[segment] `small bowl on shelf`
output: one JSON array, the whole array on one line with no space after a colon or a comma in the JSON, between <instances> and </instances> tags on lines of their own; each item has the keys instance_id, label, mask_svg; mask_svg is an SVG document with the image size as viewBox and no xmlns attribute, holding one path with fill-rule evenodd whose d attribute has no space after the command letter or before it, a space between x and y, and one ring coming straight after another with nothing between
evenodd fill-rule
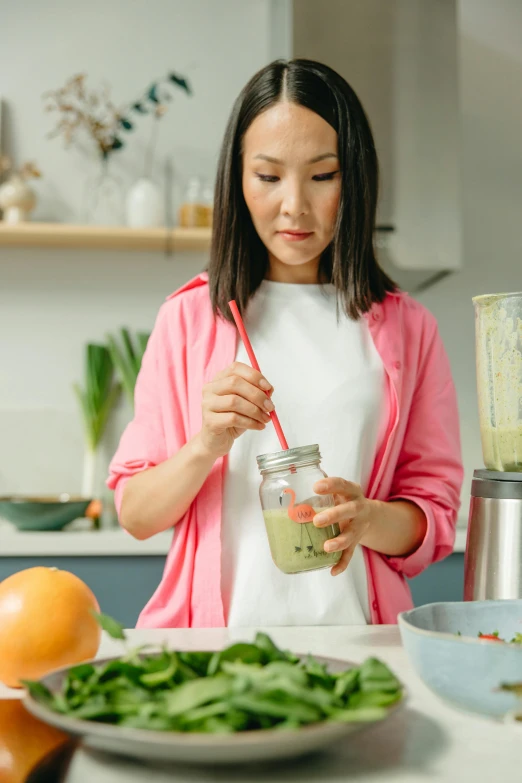
<instances>
[{"instance_id":1,"label":"small bowl on shelf","mask_svg":"<svg viewBox=\"0 0 522 783\"><path fill-rule=\"evenodd\" d=\"M95 502L90 498L83 498L64 493L53 496L0 496L0 517L11 523L20 531L59 531L76 519L95 515L92 511Z\"/></svg>"},{"instance_id":2,"label":"small bowl on shelf","mask_svg":"<svg viewBox=\"0 0 522 783\"><path fill-rule=\"evenodd\" d=\"M399 614L398 621L403 645L414 668L425 684L444 701L460 709L504 720L515 710L519 710L521 702L517 696L518 684L522 692L522 643L511 641L517 637L522 638L522 600L518 599L468 602L443 602L424 605ZM481 638L479 634L491 635L489 639ZM496 633L504 643L495 638Z\"/></svg>"}]
</instances>

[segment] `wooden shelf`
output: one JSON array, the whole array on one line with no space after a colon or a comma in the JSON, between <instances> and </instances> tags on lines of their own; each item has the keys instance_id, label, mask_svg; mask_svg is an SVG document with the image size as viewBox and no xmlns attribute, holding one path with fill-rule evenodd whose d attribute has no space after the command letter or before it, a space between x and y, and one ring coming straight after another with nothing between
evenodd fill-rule
<instances>
[{"instance_id":1,"label":"wooden shelf","mask_svg":"<svg viewBox=\"0 0 522 783\"><path fill-rule=\"evenodd\" d=\"M135 229L122 226L103 226L77 225L62 223L36 223L28 222L17 224L8 224L0 222L0 247L76 248L78 249L155 251L200 252L208 251L210 244L211 228L175 228L171 229L161 228Z\"/></svg>"}]
</instances>

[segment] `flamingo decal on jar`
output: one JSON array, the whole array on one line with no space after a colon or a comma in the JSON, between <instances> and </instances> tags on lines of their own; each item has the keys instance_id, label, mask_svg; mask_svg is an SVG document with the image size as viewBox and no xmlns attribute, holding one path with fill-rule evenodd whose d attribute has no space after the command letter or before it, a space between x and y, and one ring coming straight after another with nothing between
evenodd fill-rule
<instances>
[{"instance_id":1,"label":"flamingo decal on jar","mask_svg":"<svg viewBox=\"0 0 522 783\"><path fill-rule=\"evenodd\" d=\"M314 551L313 543L306 523L312 523L313 519L317 512L312 506L306 503L295 504L296 498L296 492L291 488L288 487L283 490L281 497L286 494L290 496L290 503L286 511L291 520L303 526L300 529L299 545L295 545L295 552L301 552L303 549L303 534L305 530L309 538L309 543L306 547L307 551L311 553Z\"/></svg>"}]
</instances>

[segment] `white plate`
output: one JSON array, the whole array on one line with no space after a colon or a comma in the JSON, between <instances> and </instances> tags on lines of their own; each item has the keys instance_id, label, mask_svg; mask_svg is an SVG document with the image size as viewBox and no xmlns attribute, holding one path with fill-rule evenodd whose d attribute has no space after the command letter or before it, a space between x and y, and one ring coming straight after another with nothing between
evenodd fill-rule
<instances>
[{"instance_id":1,"label":"white plate","mask_svg":"<svg viewBox=\"0 0 522 783\"><path fill-rule=\"evenodd\" d=\"M339 740L372 727L376 723L346 723L326 722L305 726L295 731L265 730L247 731L229 735L219 735L155 731L127 728L90 721L76 719L53 711L27 694L23 702L29 712L44 722L60 729L69 734L80 738L87 747L148 761L193 763L203 765L259 762L296 757L323 749ZM64 678L69 670L69 666L47 675L40 681L53 693L59 691ZM330 672L342 671L356 664L314 655L316 660L327 665ZM402 700L388 709L388 716L383 720L389 720L405 704L406 694L404 690ZM108 658L95 663L104 664L115 658Z\"/></svg>"}]
</instances>

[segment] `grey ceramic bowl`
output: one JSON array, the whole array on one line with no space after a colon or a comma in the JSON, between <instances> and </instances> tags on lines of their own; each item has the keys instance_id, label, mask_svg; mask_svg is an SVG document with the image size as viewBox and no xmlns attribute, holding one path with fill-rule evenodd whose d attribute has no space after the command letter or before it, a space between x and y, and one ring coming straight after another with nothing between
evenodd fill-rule
<instances>
[{"instance_id":1,"label":"grey ceramic bowl","mask_svg":"<svg viewBox=\"0 0 522 783\"><path fill-rule=\"evenodd\" d=\"M498 632L501 638L510 640L518 633L522 633L522 599L496 601L437 603L422 606L399 614L398 621L403 644L416 671L428 687L444 700L462 709L487 715L502 718L522 704L513 693L498 690L501 684L522 682L522 645L480 640L477 634Z\"/></svg>"},{"instance_id":2,"label":"grey ceramic bowl","mask_svg":"<svg viewBox=\"0 0 522 783\"><path fill-rule=\"evenodd\" d=\"M73 497L67 494L57 496L39 497L21 496L0 497L0 516L13 524L21 531L45 531L60 530L75 519L83 517L92 499Z\"/></svg>"}]
</instances>

